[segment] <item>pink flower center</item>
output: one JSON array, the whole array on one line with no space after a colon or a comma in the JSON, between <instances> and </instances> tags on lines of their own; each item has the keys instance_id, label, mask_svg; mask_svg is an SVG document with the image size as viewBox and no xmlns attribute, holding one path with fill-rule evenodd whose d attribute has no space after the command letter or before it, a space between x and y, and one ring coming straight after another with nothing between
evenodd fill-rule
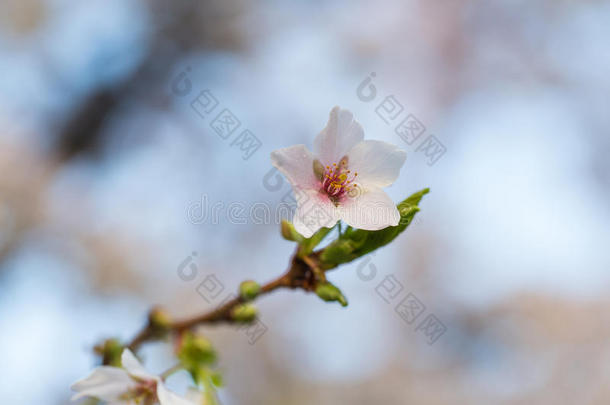
<instances>
[{"instance_id":1,"label":"pink flower center","mask_svg":"<svg viewBox=\"0 0 610 405\"><path fill-rule=\"evenodd\" d=\"M347 160L343 159L339 164L334 164L331 166L326 166L324 176L322 180L322 189L332 200L336 201L342 198L344 195L349 193L354 190L357 186L354 182L359 173L350 174L351 172L347 166Z\"/></svg>"}]
</instances>

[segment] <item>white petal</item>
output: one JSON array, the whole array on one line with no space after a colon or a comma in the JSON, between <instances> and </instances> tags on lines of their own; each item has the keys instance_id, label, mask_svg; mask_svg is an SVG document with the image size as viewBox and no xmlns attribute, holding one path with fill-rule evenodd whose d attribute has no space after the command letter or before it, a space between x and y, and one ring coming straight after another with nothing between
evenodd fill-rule
<instances>
[{"instance_id":1,"label":"white petal","mask_svg":"<svg viewBox=\"0 0 610 405\"><path fill-rule=\"evenodd\" d=\"M400 221L400 214L395 204L385 192L380 189L374 188L366 190L356 197L347 199L339 206L338 213L341 219L354 228L368 230L378 230L386 228L390 226L397 226Z\"/></svg>"},{"instance_id":2,"label":"white petal","mask_svg":"<svg viewBox=\"0 0 610 405\"><path fill-rule=\"evenodd\" d=\"M315 188L319 182L316 178L313 169L313 164L314 158L311 152L303 145L296 145L294 146L277 150L271 153L271 158L272 164L284 175L293 186L298 186L302 188Z\"/></svg>"},{"instance_id":3,"label":"white petal","mask_svg":"<svg viewBox=\"0 0 610 405\"><path fill-rule=\"evenodd\" d=\"M159 401L160 405L193 405L193 402L176 394L165 387L163 383L159 382L157 385L157 394Z\"/></svg>"},{"instance_id":4,"label":"white petal","mask_svg":"<svg viewBox=\"0 0 610 405\"><path fill-rule=\"evenodd\" d=\"M366 187L379 188L383 188L388 186L395 182L406 159L406 152L400 149L396 146L385 142L372 140L367 140L358 144L351 149L348 154L348 165L351 171L358 172L357 181Z\"/></svg>"},{"instance_id":5,"label":"white petal","mask_svg":"<svg viewBox=\"0 0 610 405\"><path fill-rule=\"evenodd\" d=\"M92 397L107 401L114 401L131 389L135 388L137 384L133 381L125 370L114 367L103 366L97 368L86 378L78 381L71 386L72 390L78 392L72 398L73 401L85 397Z\"/></svg>"},{"instance_id":6,"label":"white petal","mask_svg":"<svg viewBox=\"0 0 610 405\"><path fill-rule=\"evenodd\" d=\"M331 165L340 161L353 147L364 139L364 131L360 124L353 118L353 114L347 110L343 110L338 107L334 107L330 113L329 121L326 126L316 138L314 142L314 154L319 157L324 165Z\"/></svg>"},{"instance_id":7,"label":"white petal","mask_svg":"<svg viewBox=\"0 0 610 405\"><path fill-rule=\"evenodd\" d=\"M157 380L158 377L148 372L142 365L132 352L128 349L124 349L121 360L123 368L125 368L130 375L140 379L147 380Z\"/></svg>"},{"instance_id":8,"label":"white petal","mask_svg":"<svg viewBox=\"0 0 610 405\"><path fill-rule=\"evenodd\" d=\"M337 221L336 209L334 205L326 195L316 190L306 190L294 188L295 197L297 200L297 209L294 216L293 221L296 231L306 238L310 237L321 228L325 227L329 228L335 225Z\"/></svg>"}]
</instances>

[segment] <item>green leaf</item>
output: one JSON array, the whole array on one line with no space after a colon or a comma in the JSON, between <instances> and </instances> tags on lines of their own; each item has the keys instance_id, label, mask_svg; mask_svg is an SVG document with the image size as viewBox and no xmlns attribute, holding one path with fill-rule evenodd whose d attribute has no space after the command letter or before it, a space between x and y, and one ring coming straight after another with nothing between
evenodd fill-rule
<instances>
[{"instance_id":1,"label":"green leaf","mask_svg":"<svg viewBox=\"0 0 610 405\"><path fill-rule=\"evenodd\" d=\"M324 249L320 256L320 260L321 266L325 269L330 269L352 261L390 243L407 228L419 210L418 206L424 196L429 192L428 187L412 195L400 203L397 207L401 217L399 225L376 231L357 230L350 227L336 240Z\"/></svg>"},{"instance_id":2,"label":"green leaf","mask_svg":"<svg viewBox=\"0 0 610 405\"><path fill-rule=\"evenodd\" d=\"M339 302L345 308L348 304L348 303L345 297L341 291L337 287L332 284L327 282L322 284L318 285L315 292L321 299L327 302Z\"/></svg>"}]
</instances>

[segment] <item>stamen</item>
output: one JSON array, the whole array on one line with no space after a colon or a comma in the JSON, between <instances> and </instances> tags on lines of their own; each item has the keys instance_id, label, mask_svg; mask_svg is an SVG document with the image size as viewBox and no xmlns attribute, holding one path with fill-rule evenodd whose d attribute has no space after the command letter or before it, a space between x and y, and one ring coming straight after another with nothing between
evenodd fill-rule
<instances>
[{"instance_id":1,"label":"stamen","mask_svg":"<svg viewBox=\"0 0 610 405\"><path fill-rule=\"evenodd\" d=\"M352 174L352 170L347 170L348 160L346 156L338 163L333 163L332 166L326 166L326 172L323 177L322 186L322 190L337 204L340 198L344 196L347 193L351 193L358 185L354 183L358 173Z\"/></svg>"}]
</instances>

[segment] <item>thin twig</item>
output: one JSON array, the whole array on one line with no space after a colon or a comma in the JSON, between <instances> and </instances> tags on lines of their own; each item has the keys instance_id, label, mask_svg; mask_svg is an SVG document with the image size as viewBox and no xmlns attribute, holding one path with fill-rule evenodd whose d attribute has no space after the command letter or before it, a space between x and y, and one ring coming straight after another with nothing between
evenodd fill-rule
<instances>
[{"instance_id":1,"label":"thin twig","mask_svg":"<svg viewBox=\"0 0 610 405\"><path fill-rule=\"evenodd\" d=\"M311 292L311 286L314 281L310 279L312 274L320 272L317 264L308 257L306 259L300 258L295 254L292 259L290 268L285 274L261 286L259 297L281 288L301 288ZM169 332L180 335L181 333L192 329L201 324L211 324L223 322L233 323L232 314L233 309L244 302L243 297L237 297L227 302L221 306L211 311L195 317L172 323L169 327ZM127 346L131 351L135 352L146 342L160 339L164 336L157 334L149 323L133 339Z\"/></svg>"},{"instance_id":2,"label":"thin twig","mask_svg":"<svg viewBox=\"0 0 610 405\"><path fill-rule=\"evenodd\" d=\"M182 321L176 322L171 325L171 329L175 332L179 333L200 324L205 323L232 322L231 313L235 307L244 302L240 296L227 302L222 306L202 315ZM290 286L290 278L283 276L262 286L259 296L273 291L279 288Z\"/></svg>"},{"instance_id":3,"label":"thin twig","mask_svg":"<svg viewBox=\"0 0 610 405\"><path fill-rule=\"evenodd\" d=\"M175 366L162 373L160 376L160 378L164 381L172 375L177 372L183 369L185 367L181 364L176 364Z\"/></svg>"}]
</instances>

